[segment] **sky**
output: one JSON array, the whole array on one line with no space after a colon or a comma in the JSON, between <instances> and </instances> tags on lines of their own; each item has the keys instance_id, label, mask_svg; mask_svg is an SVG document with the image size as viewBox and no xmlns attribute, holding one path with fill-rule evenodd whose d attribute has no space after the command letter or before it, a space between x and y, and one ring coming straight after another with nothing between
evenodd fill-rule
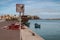
<instances>
[{"instance_id":1,"label":"sky","mask_svg":"<svg viewBox=\"0 0 60 40\"><path fill-rule=\"evenodd\" d=\"M44 19L49 18L60 18L60 0L0 0L0 15L8 14L13 15L15 14L18 15L20 14L16 12L16 4L24 4L25 6L25 15L35 15L39 16L39 17Z\"/></svg>"}]
</instances>

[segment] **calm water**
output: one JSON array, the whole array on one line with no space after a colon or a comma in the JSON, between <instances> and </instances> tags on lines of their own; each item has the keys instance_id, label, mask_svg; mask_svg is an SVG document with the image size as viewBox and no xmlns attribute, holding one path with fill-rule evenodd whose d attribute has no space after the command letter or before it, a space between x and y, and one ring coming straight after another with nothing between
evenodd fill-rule
<instances>
[{"instance_id":1,"label":"calm water","mask_svg":"<svg viewBox=\"0 0 60 40\"><path fill-rule=\"evenodd\" d=\"M30 29L34 31L35 32L46 40L60 40L60 20L32 20L28 21L30 22ZM41 27L40 30L39 28L35 28L34 24L37 23L42 26Z\"/></svg>"}]
</instances>

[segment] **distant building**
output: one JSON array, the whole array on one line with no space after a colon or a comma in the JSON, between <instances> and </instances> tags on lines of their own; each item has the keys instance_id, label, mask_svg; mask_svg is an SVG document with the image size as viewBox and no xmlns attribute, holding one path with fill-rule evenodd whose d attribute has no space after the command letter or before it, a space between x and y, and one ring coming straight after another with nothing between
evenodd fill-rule
<instances>
[{"instance_id":1,"label":"distant building","mask_svg":"<svg viewBox=\"0 0 60 40\"><path fill-rule=\"evenodd\" d=\"M31 19L41 19L37 16L31 16Z\"/></svg>"}]
</instances>

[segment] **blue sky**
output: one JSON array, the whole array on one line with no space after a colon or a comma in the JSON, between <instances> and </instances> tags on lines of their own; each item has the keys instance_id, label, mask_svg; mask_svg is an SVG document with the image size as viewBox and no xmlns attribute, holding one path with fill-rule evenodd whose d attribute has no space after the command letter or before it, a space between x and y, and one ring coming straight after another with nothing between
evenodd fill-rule
<instances>
[{"instance_id":1,"label":"blue sky","mask_svg":"<svg viewBox=\"0 0 60 40\"><path fill-rule=\"evenodd\" d=\"M17 14L18 16L18 13L16 11L16 4L21 4L19 3L23 4L21 3L25 4L25 14L30 15L36 15L40 17L45 19L46 18L60 18L60 0L0 0L0 15L8 14L12 15Z\"/></svg>"}]
</instances>

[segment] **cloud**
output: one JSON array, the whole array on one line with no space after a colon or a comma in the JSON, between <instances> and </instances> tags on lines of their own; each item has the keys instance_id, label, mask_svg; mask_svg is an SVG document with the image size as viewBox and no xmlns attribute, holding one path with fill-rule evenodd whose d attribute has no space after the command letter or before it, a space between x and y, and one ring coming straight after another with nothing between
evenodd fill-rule
<instances>
[{"instance_id":1,"label":"cloud","mask_svg":"<svg viewBox=\"0 0 60 40\"><path fill-rule=\"evenodd\" d=\"M49 15L52 14L50 15L55 14L53 15L58 14L60 15L59 12L60 14L60 4L55 2L45 2L47 1L43 2L39 2L33 1L35 2L31 1L33 2L29 3L31 5L26 5L28 4L24 5L27 7L25 7L26 9L26 13L32 13L30 14L34 13L36 13L34 14L39 13L44 15L45 14ZM30 1L25 2L27 3L28 2ZM45 12L45 13L44 14L44 12Z\"/></svg>"},{"instance_id":2,"label":"cloud","mask_svg":"<svg viewBox=\"0 0 60 40\"><path fill-rule=\"evenodd\" d=\"M0 13L7 14L16 14L16 2L13 3L8 6L1 8L4 10L0 10Z\"/></svg>"},{"instance_id":3,"label":"cloud","mask_svg":"<svg viewBox=\"0 0 60 40\"><path fill-rule=\"evenodd\" d=\"M12 1L13 0L0 0L0 5L2 5Z\"/></svg>"}]
</instances>

